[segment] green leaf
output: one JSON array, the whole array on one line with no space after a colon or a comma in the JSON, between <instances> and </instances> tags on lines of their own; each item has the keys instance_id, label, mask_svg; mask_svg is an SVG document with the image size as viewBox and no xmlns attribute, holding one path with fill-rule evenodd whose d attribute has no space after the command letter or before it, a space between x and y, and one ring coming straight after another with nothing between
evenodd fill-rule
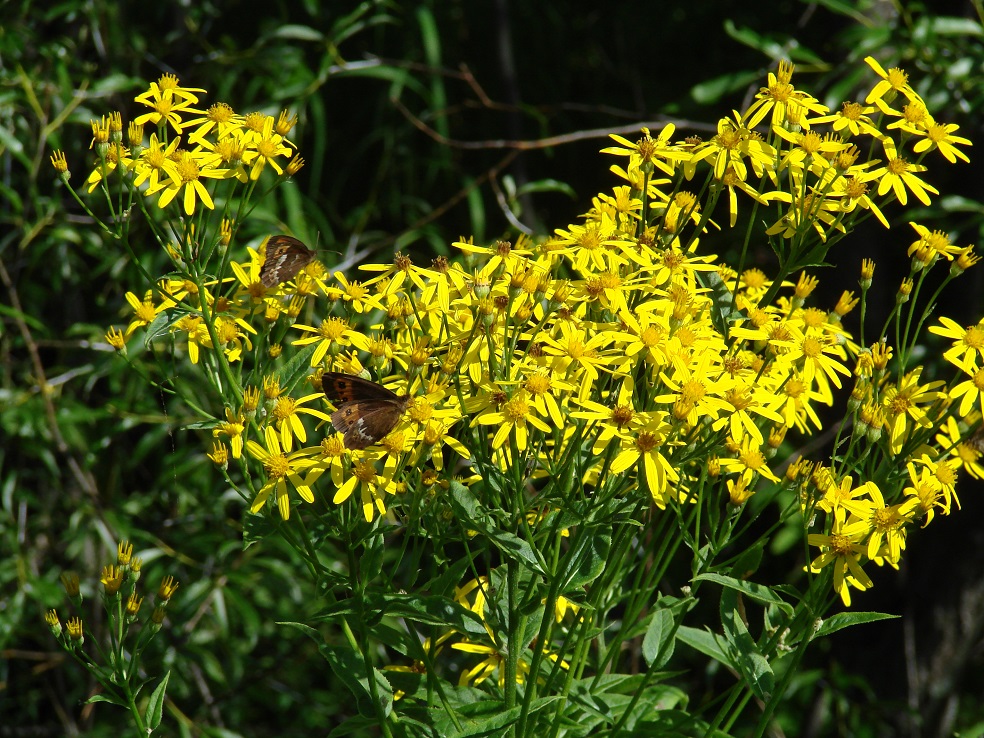
<instances>
[{"instance_id":1,"label":"green leaf","mask_svg":"<svg viewBox=\"0 0 984 738\"><path fill-rule=\"evenodd\" d=\"M949 213L972 213L979 214L982 210L982 205L978 201L959 195L954 194L939 198L936 204L943 210Z\"/></svg>"},{"instance_id":2,"label":"green leaf","mask_svg":"<svg viewBox=\"0 0 984 738\"><path fill-rule=\"evenodd\" d=\"M482 620L477 614L450 598L441 596L428 596L392 594L378 597L386 615L401 617L413 622L456 629L468 633L486 635L485 627ZM369 601L375 601L374 597Z\"/></svg>"},{"instance_id":3,"label":"green leaf","mask_svg":"<svg viewBox=\"0 0 984 738\"><path fill-rule=\"evenodd\" d=\"M454 591L471 564L469 558L464 556L450 562L443 567L438 575L423 585L420 589L426 591L432 592L438 595L453 595Z\"/></svg>"},{"instance_id":4,"label":"green leaf","mask_svg":"<svg viewBox=\"0 0 984 738\"><path fill-rule=\"evenodd\" d=\"M170 672L168 671L150 696L145 713L145 717L147 725L150 731L155 730L160 724L162 717L164 701Z\"/></svg>"},{"instance_id":5,"label":"green leaf","mask_svg":"<svg viewBox=\"0 0 984 738\"><path fill-rule=\"evenodd\" d=\"M301 379L307 375L310 369L310 359L317 347L318 343L313 343L308 345L296 352L286 364L282 367L278 373L278 377L281 386L287 390L292 389Z\"/></svg>"},{"instance_id":6,"label":"green leaf","mask_svg":"<svg viewBox=\"0 0 984 738\"><path fill-rule=\"evenodd\" d=\"M826 63L820 56L811 50L801 45L798 39L784 34L761 34L749 27L739 27L728 19L724 25L726 33L735 40L759 52L773 62L783 59L788 59L793 62L807 63L814 66L822 66Z\"/></svg>"},{"instance_id":7,"label":"green leaf","mask_svg":"<svg viewBox=\"0 0 984 738\"><path fill-rule=\"evenodd\" d=\"M625 738L649 738L653 736L663 736L675 738L685 736L700 736L704 738L732 738L732 734L719 729L714 729L705 721L698 719L689 710L665 710L653 711L648 715L649 719L638 721L631 728L618 733Z\"/></svg>"},{"instance_id":8,"label":"green leaf","mask_svg":"<svg viewBox=\"0 0 984 738\"><path fill-rule=\"evenodd\" d=\"M710 272L705 274L705 281L710 288L713 301L711 317L714 324L722 333L727 333L727 325L747 316L740 310L735 308L735 299L733 294L717 272Z\"/></svg>"},{"instance_id":9,"label":"green leaf","mask_svg":"<svg viewBox=\"0 0 984 738\"><path fill-rule=\"evenodd\" d=\"M360 715L353 715L347 719L340 725L332 730L328 735L328 738L341 738L344 736L359 736L372 735L375 728L378 728L378 720L374 718L367 718ZM236 734L235 738L241 738L241 734Z\"/></svg>"},{"instance_id":10,"label":"green leaf","mask_svg":"<svg viewBox=\"0 0 984 738\"><path fill-rule=\"evenodd\" d=\"M246 509L243 514L243 550L247 549L254 544L262 541L270 536L275 532L275 528L266 515L262 513L253 513Z\"/></svg>"},{"instance_id":11,"label":"green leaf","mask_svg":"<svg viewBox=\"0 0 984 738\"><path fill-rule=\"evenodd\" d=\"M841 14L851 18L858 24L871 27L871 20L863 12L859 11L854 2L848 2L840 0L814 0L817 4L830 10L835 13Z\"/></svg>"},{"instance_id":12,"label":"green leaf","mask_svg":"<svg viewBox=\"0 0 984 738\"><path fill-rule=\"evenodd\" d=\"M210 420L205 420L193 423L183 426L183 430L211 430L219 425L220 421L216 419L212 419Z\"/></svg>"},{"instance_id":13,"label":"green leaf","mask_svg":"<svg viewBox=\"0 0 984 738\"><path fill-rule=\"evenodd\" d=\"M95 98L101 98L106 97L123 92L129 92L133 90L139 90L146 87L146 80L140 77L132 76L121 73L110 73L94 81L91 94Z\"/></svg>"},{"instance_id":14,"label":"green leaf","mask_svg":"<svg viewBox=\"0 0 984 738\"><path fill-rule=\"evenodd\" d=\"M567 567L562 575L562 582L561 593L567 593L580 588L596 579L604 569L611 549L611 535L604 533L594 533L589 530L579 536L579 542L576 549L568 553L565 557Z\"/></svg>"},{"instance_id":15,"label":"green leaf","mask_svg":"<svg viewBox=\"0 0 984 738\"><path fill-rule=\"evenodd\" d=\"M573 199L577 199L577 193L570 185L563 181L547 178L526 183L516 189L516 197L531 193L550 192L555 192L564 194Z\"/></svg>"},{"instance_id":16,"label":"green leaf","mask_svg":"<svg viewBox=\"0 0 984 738\"><path fill-rule=\"evenodd\" d=\"M466 487L458 481L453 481L448 489L451 494L450 500L456 508L456 512L463 516L465 521L472 523L476 522L485 514L481 504L477 497Z\"/></svg>"},{"instance_id":17,"label":"green leaf","mask_svg":"<svg viewBox=\"0 0 984 738\"><path fill-rule=\"evenodd\" d=\"M384 617L398 617L426 625L454 628L476 636L488 637L481 617L449 597L436 595L424 596L409 594L391 594L371 593L358 600L351 597L342 600L322 610L315 618L315 622L333 622L344 616L355 616L367 622L376 623Z\"/></svg>"},{"instance_id":18,"label":"green leaf","mask_svg":"<svg viewBox=\"0 0 984 738\"><path fill-rule=\"evenodd\" d=\"M745 681L757 697L764 701L768 699L775 687L775 676L768 661L759 649L740 616L737 606L737 591L726 588L722 593L721 604L721 617L724 635L732 649L737 666Z\"/></svg>"},{"instance_id":19,"label":"green leaf","mask_svg":"<svg viewBox=\"0 0 984 738\"><path fill-rule=\"evenodd\" d=\"M0 126L0 143L11 153L21 155L24 149L23 143L15 132L5 127ZM25 158L21 161L27 161Z\"/></svg>"},{"instance_id":20,"label":"green leaf","mask_svg":"<svg viewBox=\"0 0 984 738\"><path fill-rule=\"evenodd\" d=\"M737 666L727 650L727 644L722 637L709 631L681 625L677 630L676 639L721 663L730 669L737 670Z\"/></svg>"},{"instance_id":21,"label":"green leaf","mask_svg":"<svg viewBox=\"0 0 984 738\"><path fill-rule=\"evenodd\" d=\"M980 23L969 18L965 18L945 16L932 18L932 22L931 27L935 34L947 36L963 36L980 37L984 34L984 30Z\"/></svg>"},{"instance_id":22,"label":"green leaf","mask_svg":"<svg viewBox=\"0 0 984 738\"><path fill-rule=\"evenodd\" d=\"M170 327L177 318L172 310L163 310L157 314L155 318L146 328L144 334L144 342L145 348L151 349L151 343L163 334L168 332Z\"/></svg>"},{"instance_id":23,"label":"green leaf","mask_svg":"<svg viewBox=\"0 0 984 738\"><path fill-rule=\"evenodd\" d=\"M370 691L365 662L359 654L351 648L337 647L320 644L319 650L331 667L335 674L355 696L359 713L365 718L376 718L377 714ZM392 711L393 697L392 689L388 681L378 669L373 668L373 677L385 716L389 716Z\"/></svg>"},{"instance_id":24,"label":"green leaf","mask_svg":"<svg viewBox=\"0 0 984 738\"><path fill-rule=\"evenodd\" d=\"M10 212L15 212L19 213L23 211L24 207L23 200L18 192L12 188L0 182L0 198L5 199L8 204L7 206ZM6 130L0 127L0 150L3 150L3 132ZM25 166L30 166L30 162L25 162Z\"/></svg>"},{"instance_id":25,"label":"green leaf","mask_svg":"<svg viewBox=\"0 0 984 738\"><path fill-rule=\"evenodd\" d=\"M363 539L363 551L358 560L360 580L371 583L381 572L385 550L385 538L379 530Z\"/></svg>"},{"instance_id":26,"label":"green leaf","mask_svg":"<svg viewBox=\"0 0 984 738\"><path fill-rule=\"evenodd\" d=\"M468 738L474 736L496 736L505 735L508 728L515 724L519 717L522 710L521 705L505 711L501 703L496 703L493 709L489 709L493 705L480 704L481 716L471 716L467 707L462 709L458 716L462 726L460 731L447 733L454 738Z\"/></svg>"},{"instance_id":27,"label":"green leaf","mask_svg":"<svg viewBox=\"0 0 984 738\"><path fill-rule=\"evenodd\" d=\"M92 696L86 700L84 704L87 704L103 702L116 705L124 708L128 707L126 702L109 694L98 694Z\"/></svg>"},{"instance_id":28,"label":"green leaf","mask_svg":"<svg viewBox=\"0 0 984 738\"><path fill-rule=\"evenodd\" d=\"M597 684L594 679L574 680L568 698L588 715L576 717L578 722L570 727L582 729L571 734L585 736L594 735L599 724L609 724L621 720L625 720L625 728L630 731L638 726L640 720L651 719L654 714L660 714L688 704L687 694L678 688L666 684L652 683L647 684L642 675L622 675L610 674L598 678ZM657 731L643 735L660 735L675 736L679 733L664 733ZM630 708L631 712L627 718L623 717ZM682 733L689 736L694 733Z\"/></svg>"},{"instance_id":29,"label":"green leaf","mask_svg":"<svg viewBox=\"0 0 984 738\"><path fill-rule=\"evenodd\" d=\"M484 240L484 237L488 219L483 191L481 187L472 186L473 180L470 178L465 178L464 186L467 188L466 200L468 208L469 218L469 226L470 230L476 237Z\"/></svg>"},{"instance_id":30,"label":"green leaf","mask_svg":"<svg viewBox=\"0 0 984 738\"><path fill-rule=\"evenodd\" d=\"M660 669L669 661L674 649L674 618L671 611L661 607L652 614L642 645L642 652L648 666L652 669Z\"/></svg>"},{"instance_id":31,"label":"green leaf","mask_svg":"<svg viewBox=\"0 0 984 738\"><path fill-rule=\"evenodd\" d=\"M545 570L531 545L526 541L513 534L497 528L491 517L471 490L458 482L451 484L449 501L459 519L464 524L481 532L509 559L519 561L538 574L545 575Z\"/></svg>"},{"instance_id":32,"label":"green leaf","mask_svg":"<svg viewBox=\"0 0 984 738\"><path fill-rule=\"evenodd\" d=\"M526 564L528 568L543 576L547 574L536 555L531 545L526 541L513 534L493 528L489 528L483 531L493 544L508 558L514 559Z\"/></svg>"},{"instance_id":33,"label":"green leaf","mask_svg":"<svg viewBox=\"0 0 984 738\"><path fill-rule=\"evenodd\" d=\"M47 327L33 316L20 311L15 310L1 303L0 304L0 316L5 316L15 321L22 321L30 327L39 332L47 333Z\"/></svg>"},{"instance_id":34,"label":"green leaf","mask_svg":"<svg viewBox=\"0 0 984 738\"><path fill-rule=\"evenodd\" d=\"M312 639L316 643L320 645L324 643L324 639L321 633L317 630L305 624L292 621L278 621L277 625L285 626L296 630Z\"/></svg>"},{"instance_id":35,"label":"green leaf","mask_svg":"<svg viewBox=\"0 0 984 738\"><path fill-rule=\"evenodd\" d=\"M710 79L691 88L690 95L698 103L704 105L717 103L720 99L736 91L741 90L760 80L760 73L756 70L745 70L730 73Z\"/></svg>"},{"instance_id":36,"label":"green leaf","mask_svg":"<svg viewBox=\"0 0 984 738\"><path fill-rule=\"evenodd\" d=\"M741 593L763 605L772 605L780 608L783 612L792 617L793 609L790 605L780 598L769 587L751 582L713 573L708 573L696 576L693 581L709 581L717 583L724 587Z\"/></svg>"},{"instance_id":37,"label":"green leaf","mask_svg":"<svg viewBox=\"0 0 984 738\"><path fill-rule=\"evenodd\" d=\"M505 735L508 728L515 724L522 711L521 705L505 711L502 701L486 698L461 703L454 713L461 727L457 729L444 712L440 712L441 718L435 719L434 734L451 738L470 738L480 736L498 736ZM533 700L530 707L530 714L534 714L554 703L561 698L551 696Z\"/></svg>"},{"instance_id":38,"label":"green leaf","mask_svg":"<svg viewBox=\"0 0 984 738\"><path fill-rule=\"evenodd\" d=\"M891 619L895 619L900 616L874 612L845 612L839 613L825 620L817 632L815 637L828 636L838 631L851 626Z\"/></svg>"},{"instance_id":39,"label":"green leaf","mask_svg":"<svg viewBox=\"0 0 984 738\"><path fill-rule=\"evenodd\" d=\"M731 575L742 582L757 571L760 565L764 552L765 540L761 540L752 545L738 556L731 568Z\"/></svg>"},{"instance_id":40,"label":"green leaf","mask_svg":"<svg viewBox=\"0 0 984 738\"><path fill-rule=\"evenodd\" d=\"M271 37L316 42L320 43L324 41L324 34L309 26L292 24L281 26L274 31Z\"/></svg>"}]
</instances>

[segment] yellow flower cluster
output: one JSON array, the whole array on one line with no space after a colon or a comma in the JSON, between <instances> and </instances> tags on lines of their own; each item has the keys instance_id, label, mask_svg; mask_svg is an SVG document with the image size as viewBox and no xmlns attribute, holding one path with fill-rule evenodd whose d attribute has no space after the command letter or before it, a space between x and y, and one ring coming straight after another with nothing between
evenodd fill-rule
<instances>
[{"instance_id":1,"label":"yellow flower cluster","mask_svg":"<svg viewBox=\"0 0 984 738\"><path fill-rule=\"evenodd\" d=\"M293 156L293 144L285 138L297 120L285 112L277 119L260 113L238 114L226 103L216 103L204 111L194 108L203 89L181 87L176 76L165 74L134 100L151 109L134 119L127 129L127 145L123 144L123 122L118 112L92 122L93 144L99 156L87 179L90 193L118 168L132 176L132 185L143 190L146 197L159 195L157 205L164 209L180 195L184 213L192 216L199 201L208 209L215 209L214 201L205 183L209 180L235 179L244 184L257 180L267 164L279 175L285 174L278 160ZM144 146L144 127L149 122L158 128ZM64 158L56 153L52 161L58 171L67 171ZM304 163L295 157L287 167L288 174L295 173Z\"/></svg>"},{"instance_id":2,"label":"yellow flower cluster","mask_svg":"<svg viewBox=\"0 0 984 738\"><path fill-rule=\"evenodd\" d=\"M866 589L865 559L897 566L908 523L949 511L958 467L981 477L980 453L968 439L980 423L984 326L963 330L951 322L936 331L959 342L946 356L972 379L954 388L921 381L921 367L892 373L892 350L882 339L861 349L841 323L859 300L848 292L829 310L808 304L818 280L802 273L860 221L872 215L888 226L882 208L911 194L924 203L937 191L919 176L927 167L908 159L937 149L946 160L966 159L952 125L937 124L900 72L867 60L880 80L863 102L848 102L835 114L791 83L792 66L782 63L748 109L722 120L711 140L673 140L674 125L605 150L626 162L611 168L622 184L597 196L584 218L544 239L478 245L461 238L456 259L437 258L425 269L398 253L392 265L362 265L372 276L363 284L313 262L291 280L270 289L261 284L262 249L207 285L191 279L162 281L155 296L127 295L135 315L125 335L161 320L195 363L237 365L238 396L216 427L212 459L225 469L232 457L248 473L250 457L261 462L267 476L251 507L259 512L272 497L285 520L291 512L291 490L308 503L321 491L340 504L355 495L366 521L387 513L391 496L445 487L455 477L478 483L490 506L511 504L506 488L540 492L537 507L599 496L611 499L643 494L659 509L721 496L738 508L764 483L800 490L803 512L820 513L810 542L822 549L813 570L834 563L834 589L849 603L849 587ZM212 201L194 183L212 175L248 181L290 149L270 117L258 126L218 105L191 122L180 117L197 98L164 80L139 99L154 110L145 119L192 132L188 153L156 142L127 163L164 207L185 186L185 212ZM366 451L347 449L339 433L310 444L303 416L325 425L331 419L320 381L324 371L361 373L413 398L400 422ZM780 257L781 273L773 280L758 269L729 268L698 249L719 199L726 194L729 225L735 226L742 201L759 213L775 213L765 234ZM823 428L819 407L834 405L836 391L853 376L847 434L833 467L794 463L782 482L771 464L789 432L808 435ZM910 251L916 281L942 258L967 269L978 257L914 223L919 239ZM291 394L306 370L312 392ZM885 460L897 471L870 481ZM870 285L874 266L866 264L861 289ZM304 311L321 319L296 322Z\"/></svg>"}]
</instances>

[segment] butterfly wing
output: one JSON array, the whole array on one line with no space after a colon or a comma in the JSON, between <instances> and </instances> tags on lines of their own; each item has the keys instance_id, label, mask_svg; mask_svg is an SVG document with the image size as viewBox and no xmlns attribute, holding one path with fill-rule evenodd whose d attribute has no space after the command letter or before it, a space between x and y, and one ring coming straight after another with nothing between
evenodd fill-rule
<instances>
[{"instance_id":1,"label":"butterfly wing","mask_svg":"<svg viewBox=\"0 0 984 738\"><path fill-rule=\"evenodd\" d=\"M343 442L346 449L361 450L376 443L390 433L399 421L406 404L402 401L376 400L366 400L344 404L330 416L332 424L338 431L343 433Z\"/></svg>"},{"instance_id":2,"label":"butterfly wing","mask_svg":"<svg viewBox=\"0 0 984 738\"><path fill-rule=\"evenodd\" d=\"M337 372L325 372L322 376L322 388L329 400L336 404L338 409L331 415L332 425L342 434L345 447L354 450L361 450L376 443L390 432L395 427L412 398L406 395L398 395L383 386L356 376Z\"/></svg>"},{"instance_id":3,"label":"butterfly wing","mask_svg":"<svg viewBox=\"0 0 984 738\"><path fill-rule=\"evenodd\" d=\"M357 376L336 372L325 372L322 376L322 388L328 399L335 403L344 403L367 400L379 400L398 401L401 397L383 386Z\"/></svg>"},{"instance_id":4,"label":"butterfly wing","mask_svg":"<svg viewBox=\"0 0 984 738\"><path fill-rule=\"evenodd\" d=\"M260 281L266 288L272 288L293 278L302 269L314 260L316 253L305 246L302 242L295 238L283 235L276 235L269 238L267 242L265 259L260 271Z\"/></svg>"}]
</instances>

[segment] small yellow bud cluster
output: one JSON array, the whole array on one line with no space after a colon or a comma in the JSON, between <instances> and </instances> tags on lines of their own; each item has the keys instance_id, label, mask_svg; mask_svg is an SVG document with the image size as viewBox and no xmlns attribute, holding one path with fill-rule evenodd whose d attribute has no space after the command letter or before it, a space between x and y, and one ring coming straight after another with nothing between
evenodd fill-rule
<instances>
[{"instance_id":1,"label":"small yellow bud cluster","mask_svg":"<svg viewBox=\"0 0 984 738\"><path fill-rule=\"evenodd\" d=\"M124 640L130 633L130 628L137 620L144 598L137 590L138 581L141 577L142 559L133 556L133 545L123 539L118 545L115 563L104 566L100 575L104 602L110 618L120 621L111 629L116 633L122 633ZM67 651L81 649L85 641L85 627L82 615L71 616L63 626L56 609L45 611L44 620L55 637ZM157 591L155 611L142 623L153 633L159 632L166 606L179 586L172 576L166 576ZM67 595L75 608L81 608L83 601L79 577L75 572L65 571L60 578ZM98 668L93 662L92 668Z\"/></svg>"}]
</instances>

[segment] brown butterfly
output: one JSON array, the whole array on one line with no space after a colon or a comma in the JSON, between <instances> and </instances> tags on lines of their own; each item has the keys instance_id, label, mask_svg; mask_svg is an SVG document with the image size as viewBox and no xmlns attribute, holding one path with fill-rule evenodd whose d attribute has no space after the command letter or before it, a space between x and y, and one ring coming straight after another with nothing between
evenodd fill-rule
<instances>
[{"instance_id":1,"label":"brown butterfly","mask_svg":"<svg viewBox=\"0 0 984 738\"><path fill-rule=\"evenodd\" d=\"M270 236L267 243L265 259L260 271L260 281L266 288L272 288L291 279L302 269L315 260L316 252L307 248L302 242L295 238L283 235Z\"/></svg>"},{"instance_id":2,"label":"brown butterfly","mask_svg":"<svg viewBox=\"0 0 984 738\"><path fill-rule=\"evenodd\" d=\"M361 450L376 443L392 431L412 400L410 395L399 395L380 385L357 376L335 372L325 372L322 377L322 387L325 394L338 408L331 416L332 426L344 434L343 443L347 449Z\"/></svg>"}]
</instances>

